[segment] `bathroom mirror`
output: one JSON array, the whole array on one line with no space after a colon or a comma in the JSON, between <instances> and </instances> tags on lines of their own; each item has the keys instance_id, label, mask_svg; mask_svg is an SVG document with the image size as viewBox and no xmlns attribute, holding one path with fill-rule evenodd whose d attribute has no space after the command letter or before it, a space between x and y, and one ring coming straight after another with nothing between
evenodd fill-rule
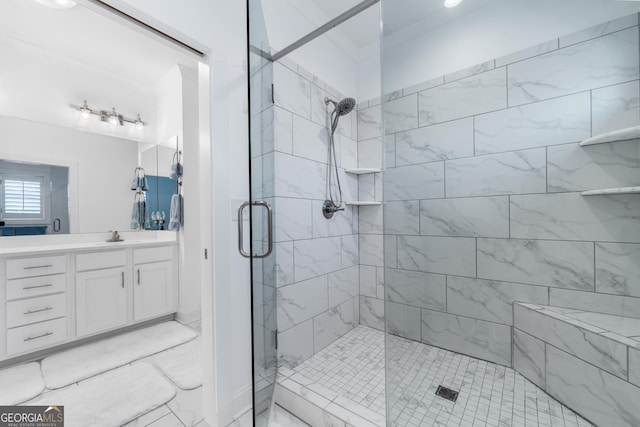
<instances>
[{"instance_id":1,"label":"bathroom mirror","mask_svg":"<svg viewBox=\"0 0 640 427\"><path fill-rule=\"evenodd\" d=\"M69 233L68 187L69 179L69 167L52 165L0 160L0 224L0 236L33 235L52 233Z\"/></svg>"},{"instance_id":2,"label":"bathroom mirror","mask_svg":"<svg viewBox=\"0 0 640 427\"><path fill-rule=\"evenodd\" d=\"M164 212L168 224L170 199L175 187L169 177L176 138L182 139L184 111L194 107L184 102L182 95L184 81L196 74L197 58L134 28L107 18L90 2L79 2L70 9L49 8L33 0L6 0L0 3L0 159L7 164L66 170L66 201L60 202L42 180L42 194L47 193L48 200L41 200L50 214L40 218L5 218L2 234L12 234L8 226L39 227L30 231L52 233L85 233L132 230L131 218L135 192L130 189L135 170L139 166L145 169L149 186L144 195L148 212ZM154 224L146 229L163 229L162 224ZM13 234L26 234L29 230L23 229ZM65 203L66 210L57 207ZM56 194L65 192L59 187Z\"/></svg>"}]
</instances>

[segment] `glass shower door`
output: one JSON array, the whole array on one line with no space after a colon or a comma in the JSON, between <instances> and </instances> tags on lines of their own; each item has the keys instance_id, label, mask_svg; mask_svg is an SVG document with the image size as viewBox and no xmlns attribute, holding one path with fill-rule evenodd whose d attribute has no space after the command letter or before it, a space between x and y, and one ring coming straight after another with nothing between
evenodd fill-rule
<instances>
[{"instance_id":1,"label":"glass shower door","mask_svg":"<svg viewBox=\"0 0 640 427\"><path fill-rule=\"evenodd\" d=\"M249 126L250 188L250 200L243 205L247 208L239 212L239 224L242 224L242 215L249 212L250 236L247 242L238 242L243 247L251 250L243 255L251 259L252 297L253 403L255 425L267 425L277 373L277 355L274 272L276 254L272 252L274 223L272 214L274 209L273 188L273 106L271 93L272 83L272 64L269 54L270 50L260 0L247 0L248 17Z\"/></svg>"},{"instance_id":2,"label":"glass shower door","mask_svg":"<svg viewBox=\"0 0 640 427\"><path fill-rule=\"evenodd\" d=\"M626 370L625 352L638 344L623 339L604 341L597 358L591 352L593 326L600 339L613 337L603 318L635 323L640 316L625 307L640 307L640 293L625 286L637 276L638 259L629 254L640 249L640 200L631 188L639 183L640 149L637 141L622 137L640 129L640 57L639 2L596 0L537 1L487 0L448 0L416 2L381 0L383 28L381 51L385 167L383 179L384 192L386 372L387 426L531 425L640 425L640 381L632 385L624 374L613 375L599 358L613 357L610 348L618 346ZM381 111L370 106L361 116Z\"/></svg>"}]
</instances>

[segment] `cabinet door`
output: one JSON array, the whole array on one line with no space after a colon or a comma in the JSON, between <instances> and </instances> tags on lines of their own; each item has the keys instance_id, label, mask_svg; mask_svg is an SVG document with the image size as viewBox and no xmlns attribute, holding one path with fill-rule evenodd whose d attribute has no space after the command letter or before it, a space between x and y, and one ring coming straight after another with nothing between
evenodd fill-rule
<instances>
[{"instance_id":1,"label":"cabinet door","mask_svg":"<svg viewBox=\"0 0 640 427\"><path fill-rule=\"evenodd\" d=\"M173 261L162 262L136 265L134 269L134 320L139 321L148 319L175 312L175 284L173 272Z\"/></svg>"},{"instance_id":2,"label":"cabinet door","mask_svg":"<svg viewBox=\"0 0 640 427\"><path fill-rule=\"evenodd\" d=\"M76 273L76 316L77 336L80 337L97 333L123 326L127 323L127 295L125 281L125 268L112 268L109 269Z\"/></svg>"}]
</instances>

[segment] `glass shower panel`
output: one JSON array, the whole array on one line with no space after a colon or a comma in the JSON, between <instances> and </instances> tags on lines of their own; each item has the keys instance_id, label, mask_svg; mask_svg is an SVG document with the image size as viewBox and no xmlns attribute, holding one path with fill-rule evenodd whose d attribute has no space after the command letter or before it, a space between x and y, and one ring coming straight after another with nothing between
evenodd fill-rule
<instances>
[{"instance_id":1,"label":"glass shower panel","mask_svg":"<svg viewBox=\"0 0 640 427\"><path fill-rule=\"evenodd\" d=\"M640 425L640 375L640 341L627 341L635 331L613 327L611 319L630 325L640 323L640 287L637 282L640 260L640 77L638 3L612 0L524 1L502 0L464 0L456 7L445 7L457 2L381 0L382 125L384 130L384 232L387 425L547 425ZM368 117L379 114L371 103L360 115Z\"/></svg>"},{"instance_id":2,"label":"glass shower panel","mask_svg":"<svg viewBox=\"0 0 640 427\"><path fill-rule=\"evenodd\" d=\"M249 26L248 31L249 35L248 54L249 58L250 132L250 183L251 187L250 202L250 235L252 282L252 302L253 318L252 333L253 345L254 415L255 425L267 425L277 373L277 366L275 298L275 263L276 253L271 251L273 242L271 238L275 225L271 220L275 205L274 195L273 140L273 108L271 92L272 84L272 64L269 58L270 49L260 0L248 0Z\"/></svg>"}]
</instances>

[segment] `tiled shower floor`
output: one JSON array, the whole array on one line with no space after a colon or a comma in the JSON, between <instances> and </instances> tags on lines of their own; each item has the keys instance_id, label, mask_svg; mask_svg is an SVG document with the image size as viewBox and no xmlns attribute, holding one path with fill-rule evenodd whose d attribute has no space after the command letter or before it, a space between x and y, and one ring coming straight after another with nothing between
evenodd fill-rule
<instances>
[{"instance_id":1,"label":"tiled shower floor","mask_svg":"<svg viewBox=\"0 0 640 427\"><path fill-rule=\"evenodd\" d=\"M521 426L591 426L591 424L555 400L512 369L398 337L389 337L391 368L389 381L391 426L493 426L498 427ZM378 426L385 413L384 354L384 332L359 325L350 332L292 370L284 370L281 381L291 380L307 387L332 402L330 406L339 405ZM435 396L436 387L441 384L460 392L456 403Z\"/></svg>"}]
</instances>

